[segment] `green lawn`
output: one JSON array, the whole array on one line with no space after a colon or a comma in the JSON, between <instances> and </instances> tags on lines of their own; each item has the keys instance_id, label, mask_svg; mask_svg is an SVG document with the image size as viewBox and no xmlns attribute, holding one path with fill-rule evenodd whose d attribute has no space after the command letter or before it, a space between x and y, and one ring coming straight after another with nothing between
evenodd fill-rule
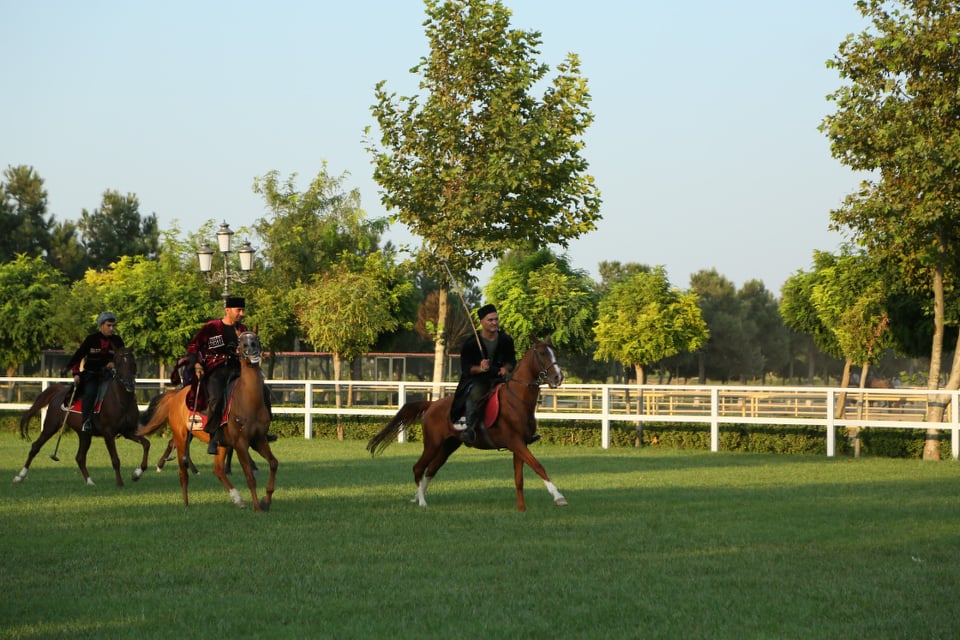
<instances>
[{"instance_id":1,"label":"green lawn","mask_svg":"<svg viewBox=\"0 0 960 640\"><path fill-rule=\"evenodd\" d=\"M102 441L94 441L89 468L97 486L85 486L73 461L77 438L64 435L57 463L50 460L53 440L38 454L26 482L11 483L26 457L28 442L0 433L0 541L0 638L576 638L955 638L958 625L956 600L960 587L960 467L954 460L935 463L897 459L842 459L641 449L598 449L536 445L532 447L571 506L558 509L534 473L526 471L527 513L516 513L510 454L460 450L431 485L425 510L410 503L415 490L410 469L420 450L419 444L396 444L373 460L362 443L282 439L273 447L281 465L271 513L237 509L211 472L211 458L195 446L201 475L191 477L191 507L183 508L175 465L116 488ZM140 448L124 440L118 444L127 480ZM238 467L232 476L246 501L250 496ZM155 462L164 444L155 438L150 462Z\"/></svg>"}]
</instances>

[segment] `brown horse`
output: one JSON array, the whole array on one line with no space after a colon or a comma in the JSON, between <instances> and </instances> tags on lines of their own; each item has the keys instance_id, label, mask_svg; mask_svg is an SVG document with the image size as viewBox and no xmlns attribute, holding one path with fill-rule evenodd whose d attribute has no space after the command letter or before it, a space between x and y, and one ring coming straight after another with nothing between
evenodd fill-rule
<instances>
[{"instance_id":1,"label":"brown horse","mask_svg":"<svg viewBox=\"0 0 960 640\"><path fill-rule=\"evenodd\" d=\"M479 449L507 449L512 452L518 511L526 511L523 489L523 464L525 463L539 475L557 506L567 506L567 501L550 480L544 468L530 451L526 444L534 438L536 427L534 414L542 384L547 384L552 388L560 387L563 377L554 349L549 339L544 341L534 338L534 342L507 380L497 388L485 412L483 423L472 446ZM414 480L418 490L413 501L422 507L426 506L425 493L430 482L449 457L462 443L449 417L454 396L447 396L436 401L416 401L406 403L384 428L368 442L367 448L373 456L383 451L397 436L401 429L422 419L424 448L422 455L413 466ZM494 413L491 406L496 402L499 406L499 413Z\"/></svg>"},{"instance_id":2,"label":"brown horse","mask_svg":"<svg viewBox=\"0 0 960 640\"><path fill-rule=\"evenodd\" d=\"M270 413L264 400L263 376L260 367L262 348L257 333L248 331L238 335L241 372L231 392L225 412L227 423L223 428L223 439L214 463L214 473L227 489L234 503L239 507L246 506L240 495L228 479L225 468L225 460L230 447L234 450L245 474L256 511L266 511L271 507L278 462L271 450L266 436L270 421ZM186 402L189 386L154 397L144 414L138 434L147 435L159 430L165 423L170 425L174 444L178 453L179 474L184 504L188 506L188 468L187 442L189 435L207 444L211 437L198 426L199 415L190 410ZM249 451L252 447L269 462L270 474L265 497L259 501Z\"/></svg>"},{"instance_id":3,"label":"brown horse","mask_svg":"<svg viewBox=\"0 0 960 640\"><path fill-rule=\"evenodd\" d=\"M25 464L13 481L19 482L26 478L31 462L43 445L61 429L68 426L79 434L79 444L76 461L87 484L94 485L86 466L86 457L94 435L102 436L110 456L118 487L124 485L115 441L117 436L122 436L141 445L143 449L143 456L140 467L134 470L131 478L135 481L139 480L147 466L147 460L150 444L148 440L136 434L139 410L134 390L137 370L136 362L131 350L127 348L118 351L114 359L113 379L109 381L98 413L93 415L94 433L82 433L82 418L78 401L65 412L62 405L70 399L66 396L71 385L63 384L51 385L40 394L21 419L20 426L21 437L27 438L29 422L43 407L48 407L40 435L32 444Z\"/></svg>"}]
</instances>

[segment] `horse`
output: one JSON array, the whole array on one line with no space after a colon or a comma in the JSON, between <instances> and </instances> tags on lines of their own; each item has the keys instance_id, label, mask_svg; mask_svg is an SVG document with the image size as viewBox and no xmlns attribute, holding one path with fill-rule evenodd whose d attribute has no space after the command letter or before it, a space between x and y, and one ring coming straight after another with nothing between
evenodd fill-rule
<instances>
[{"instance_id":1,"label":"horse","mask_svg":"<svg viewBox=\"0 0 960 640\"><path fill-rule=\"evenodd\" d=\"M505 381L496 387L487 406L475 441L470 446L480 449L506 449L512 452L518 511L526 511L523 489L523 468L524 462L539 475L557 506L567 506L567 501L551 481L542 465L530 451L527 444L535 439L536 424L534 414L542 384L556 389L562 383L563 375L550 339L542 340L535 337L531 346ZM412 401L405 404L381 431L369 440L367 448L373 456L383 451L397 436L405 426L420 420L423 426L423 452L412 468L417 489L413 502L422 507L426 506L425 494L430 482L452 453L463 444L450 418L453 396L449 395L437 400Z\"/></svg>"},{"instance_id":2,"label":"horse","mask_svg":"<svg viewBox=\"0 0 960 640\"><path fill-rule=\"evenodd\" d=\"M255 511L267 511L271 507L278 461L271 451L266 435L270 422L270 413L264 400L264 384L260 364L262 357L262 346L256 333L247 330L238 336L238 354L241 366L240 375L232 386L224 413L228 423L223 427L222 442L214 463L214 473L228 491L235 505L242 508L245 503L227 477L224 463L229 450L234 450L243 470L250 490ZM189 435L207 444L211 436L200 428L200 416L188 408L186 400L189 386L161 394L153 399L141 419L137 434L143 436L156 432L165 424L170 424L173 441L178 453L179 474L184 504L189 507L188 486L189 479L187 447ZM249 451L252 446L269 464L270 474L264 498L258 500L256 483Z\"/></svg>"},{"instance_id":3,"label":"horse","mask_svg":"<svg viewBox=\"0 0 960 640\"><path fill-rule=\"evenodd\" d=\"M67 397L70 384L55 384L45 388L22 417L20 423L20 433L23 438L28 438L29 422L43 407L48 407L40 435L32 444L26 462L13 481L20 482L26 478L31 463L43 445L61 429L68 426L79 434L79 445L76 460L87 485L95 485L86 467L87 454L94 435L102 436L110 456L116 479L117 486L124 486L115 440L118 435L138 443L143 449L143 457L140 466L132 472L132 481L140 480L147 466L150 441L136 433L139 414L139 409L134 391L137 366L131 348L122 348L115 354L112 380L108 381L100 406L99 415L95 413L93 417L95 433L82 432L82 417L79 399L65 410L63 404L72 399Z\"/></svg>"}]
</instances>

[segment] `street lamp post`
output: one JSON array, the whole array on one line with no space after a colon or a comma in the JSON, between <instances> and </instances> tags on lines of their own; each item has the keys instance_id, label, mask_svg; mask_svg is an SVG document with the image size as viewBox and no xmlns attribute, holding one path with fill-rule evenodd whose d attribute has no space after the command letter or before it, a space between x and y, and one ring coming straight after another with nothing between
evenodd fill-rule
<instances>
[{"instance_id":1,"label":"street lamp post","mask_svg":"<svg viewBox=\"0 0 960 640\"><path fill-rule=\"evenodd\" d=\"M223 282L222 296L225 301L229 296L229 287L231 281L242 283L246 281L250 272L253 268L253 259L255 251L249 241L245 241L241 249L237 251L240 264L240 272L231 272L229 268L229 257L232 252L231 244L234 233L226 222L223 222L216 234L219 252L223 255L223 271L212 271L212 267L214 251L207 242L203 243L197 254L200 270L207 278L208 282L212 283Z\"/></svg>"}]
</instances>

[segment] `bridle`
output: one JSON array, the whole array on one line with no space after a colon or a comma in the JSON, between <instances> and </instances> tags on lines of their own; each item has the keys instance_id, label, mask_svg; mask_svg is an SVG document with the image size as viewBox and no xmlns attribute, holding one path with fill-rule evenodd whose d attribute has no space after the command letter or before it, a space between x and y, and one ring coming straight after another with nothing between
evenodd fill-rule
<instances>
[{"instance_id":1,"label":"bridle","mask_svg":"<svg viewBox=\"0 0 960 640\"><path fill-rule=\"evenodd\" d=\"M546 383L552 388L556 388L562 383L563 377L562 371L551 346L545 342L536 342L532 349L536 366L539 370L535 381L526 381L514 379L513 374L507 377L506 382L516 382L524 385L528 388L538 388ZM549 361L545 364L540 352L540 346L545 349L549 357ZM548 372L554 368L556 369L556 383L551 382L551 377Z\"/></svg>"},{"instance_id":2,"label":"bridle","mask_svg":"<svg viewBox=\"0 0 960 640\"><path fill-rule=\"evenodd\" d=\"M135 390L137 367L135 359L131 351L127 349L125 349L118 352L114 359L115 366L112 371L114 376L122 385L127 392L133 393ZM128 366L128 362L133 364Z\"/></svg>"},{"instance_id":3,"label":"bridle","mask_svg":"<svg viewBox=\"0 0 960 640\"><path fill-rule=\"evenodd\" d=\"M256 333L249 331L245 331L238 338L238 353L249 363L253 365L259 365L262 359L262 346Z\"/></svg>"}]
</instances>

